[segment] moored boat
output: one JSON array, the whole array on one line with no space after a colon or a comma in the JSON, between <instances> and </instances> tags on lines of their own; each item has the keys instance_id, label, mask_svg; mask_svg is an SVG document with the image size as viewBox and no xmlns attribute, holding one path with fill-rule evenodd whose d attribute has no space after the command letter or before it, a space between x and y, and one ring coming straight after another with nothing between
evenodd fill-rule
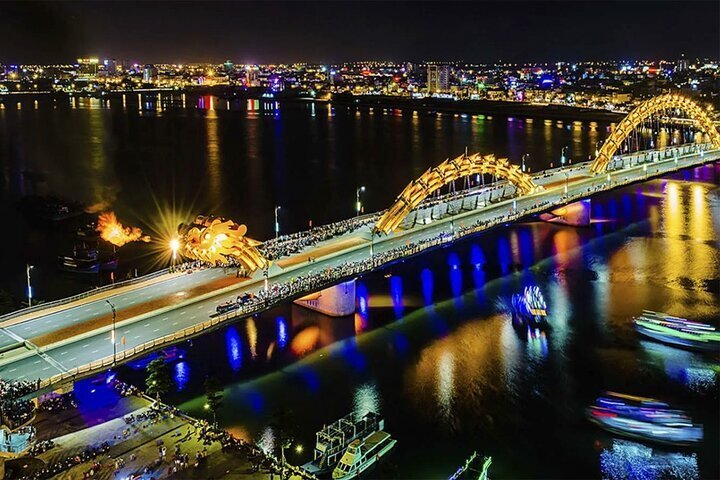
<instances>
[{"instance_id":1,"label":"moored boat","mask_svg":"<svg viewBox=\"0 0 720 480\"><path fill-rule=\"evenodd\" d=\"M374 465L392 449L396 445L397 441L390 436L387 432L381 430L373 433L363 440L357 439L351 442L337 466L333 471L332 478L335 480L349 480L355 478Z\"/></svg>"},{"instance_id":2,"label":"moored boat","mask_svg":"<svg viewBox=\"0 0 720 480\"><path fill-rule=\"evenodd\" d=\"M377 413L369 412L358 419L355 414L351 413L327 426L316 433L316 442L313 461L303 464L302 468L313 475L319 475L329 473L337 464L351 442L357 439L363 439L373 433L384 428L384 421Z\"/></svg>"}]
</instances>

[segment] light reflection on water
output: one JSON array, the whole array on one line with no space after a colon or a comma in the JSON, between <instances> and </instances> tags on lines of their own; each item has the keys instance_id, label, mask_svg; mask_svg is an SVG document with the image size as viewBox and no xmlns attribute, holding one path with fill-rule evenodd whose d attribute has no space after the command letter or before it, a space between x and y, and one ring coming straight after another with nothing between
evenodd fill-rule
<instances>
[{"instance_id":1,"label":"light reflection on water","mask_svg":"<svg viewBox=\"0 0 720 480\"><path fill-rule=\"evenodd\" d=\"M596 476L599 452L594 445L608 436L584 422L583 408L602 390L609 389L679 401L681 406L690 404L711 422L718 415L706 406L717 403L717 365L704 357L648 342L639 342L629 320L645 307L708 322L717 322L720 300L712 287L720 276L717 252L718 229L712 226L719 195L709 184L662 180L629 188L593 203L593 213L614 211L620 215L633 215L633 221L605 216L598 236L595 227L578 229L538 223L520 225L475 238L363 278L358 284L358 313L346 318L327 318L292 306L225 329L227 346L240 345L236 353L226 359L237 385L228 390L227 404L233 409L220 415L224 424L255 437L264 434L270 412L286 405L300 418L302 443L311 444L317 429L350 411L382 410L388 430L399 440L395 461L403 475L416 476L437 464L453 469L467 445L495 457L494 468L508 476ZM553 328L546 334L521 340L500 307L510 296L528 284L538 284L545 295ZM285 326L286 352L252 358L252 350L262 351L282 342L280 319ZM579 461L566 467L544 460L558 451ZM683 267L669 266L670 252L682 250ZM424 447L413 440L419 435L434 438ZM710 450L718 440L710 431L705 441ZM519 269L518 263L525 269L498 279L500 273ZM444 456L430 452L445 448L451 451ZM193 364L192 375L202 375L202 369ZM525 457L527 451L535 451L540 458ZM707 264L694 268L699 259Z\"/></svg>"}]
</instances>

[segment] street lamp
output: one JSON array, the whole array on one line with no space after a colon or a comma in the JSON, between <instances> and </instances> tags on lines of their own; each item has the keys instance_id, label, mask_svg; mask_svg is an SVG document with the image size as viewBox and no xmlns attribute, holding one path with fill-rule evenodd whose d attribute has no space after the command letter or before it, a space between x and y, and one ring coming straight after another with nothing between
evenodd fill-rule
<instances>
[{"instance_id":1,"label":"street lamp","mask_svg":"<svg viewBox=\"0 0 720 480\"><path fill-rule=\"evenodd\" d=\"M279 211L281 208L281 206L275 206L274 212L275 224L275 238L277 239L279 236L279 222L278 215Z\"/></svg>"},{"instance_id":2,"label":"street lamp","mask_svg":"<svg viewBox=\"0 0 720 480\"><path fill-rule=\"evenodd\" d=\"M176 264L177 258L177 253L179 249L180 245L179 239L178 238L174 238L170 240L169 244L172 254L172 270L174 270Z\"/></svg>"},{"instance_id":3,"label":"street lamp","mask_svg":"<svg viewBox=\"0 0 720 480\"><path fill-rule=\"evenodd\" d=\"M365 186L362 186L356 189L356 213L359 217L361 210L360 192L365 192L366 188Z\"/></svg>"},{"instance_id":4,"label":"street lamp","mask_svg":"<svg viewBox=\"0 0 720 480\"><path fill-rule=\"evenodd\" d=\"M564 166L566 161L565 152L568 148L568 146L564 146L561 151L561 166Z\"/></svg>"},{"instance_id":5,"label":"street lamp","mask_svg":"<svg viewBox=\"0 0 720 480\"><path fill-rule=\"evenodd\" d=\"M116 311L115 307L109 300L105 300L111 308L112 314L112 323L111 340L113 347L113 367L116 363Z\"/></svg>"},{"instance_id":6,"label":"street lamp","mask_svg":"<svg viewBox=\"0 0 720 480\"><path fill-rule=\"evenodd\" d=\"M522 156L522 172L525 172L526 170L526 157L530 158L529 157L530 155L531 154L527 153Z\"/></svg>"},{"instance_id":7,"label":"street lamp","mask_svg":"<svg viewBox=\"0 0 720 480\"><path fill-rule=\"evenodd\" d=\"M34 267L33 265L27 264L26 265L26 271L27 287L27 291L28 307L32 307L32 290L31 283L30 272Z\"/></svg>"}]
</instances>

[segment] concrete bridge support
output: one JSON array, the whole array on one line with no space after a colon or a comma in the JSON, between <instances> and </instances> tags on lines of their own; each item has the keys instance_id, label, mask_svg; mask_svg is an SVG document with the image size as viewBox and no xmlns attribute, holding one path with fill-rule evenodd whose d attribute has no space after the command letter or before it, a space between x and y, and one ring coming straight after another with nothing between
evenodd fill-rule
<instances>
[{"instance_id":1,"label":"concrete bridge support","mask_svg":"<svg viewBox=\"0 0 720 480\"><path fill-rule=\"evenodd\" d=\"M356 286L354 279L295 300L294 303L298 305L324 314L330 316L337 317L349 315L355 313L356 291Z\"/></svg>"},{"instance_id":2,"label":"concrete bridge support","mask_svg":"<svg viewBox=\"0 0 720 480\"><path fill-rule=\"evenodd\" d=\"M584 199L577 202L572 203L540 215L540 219L547 222L575 226L588 226L591 222L591 199Z\"/></svg>"}]
</instances>

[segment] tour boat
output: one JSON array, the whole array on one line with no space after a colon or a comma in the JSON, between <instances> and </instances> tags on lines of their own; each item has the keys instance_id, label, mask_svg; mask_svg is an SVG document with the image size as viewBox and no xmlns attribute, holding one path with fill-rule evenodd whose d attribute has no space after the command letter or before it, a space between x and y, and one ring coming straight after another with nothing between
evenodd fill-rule
<instances>
[{"instance_id":1,"label":"tour boat","mask_svg":"<svg viewBox=\"0 0 720 480\"><path fill-rule=\"evenodd\" d=\"M373 433L363 440L357 439L351 442L332 474L333 480L348 480L356 478L369 468L375 464L384 456L396 445L397 441L390 436L387 432L381 430Z\"/></svg>"},{"instance_id":2,"label":"tour boat","mask_svg":"<svg viewBox=\"0 0 720 480\"><path fill-rule=\"evenodd\" d=\"M526 286L521 294L513 294L511 301L511 307L512 323L518 332L523 334L548 329L549 325L547 318L547 306L541 291L538 286ZM534 338L536 334L527 335Z\"/></svg>"},{"instance_id":3,"label":"tour boat","mask_svg":"<svg viewBox=\"0 0 720 480\"><path fill-rule=\"evenodd\" d=\"M628 437L670 445L693 445L703 440L703 429L702 425L692 423L691 419L684 411L673 409L666 403L650 398L633 396L609 392L597 399L595 404L587 409L587 416L590 421L611 432Z\"/></svg>"},{"instance_id":4,"label":"tour boat","mask_svg":"<svg viewBox=\"0 0 720 480\"><path fill-rule=\"evenodd\" d=\"M695 322L661 313L645 310L640 316L634 319L635 329L642 335L665 344L697 350L720 352L720 333L714 326Z\"/></svg>"},{"instance_id":5,"label":"tour boat","mask_svg":"<svg viewBox=\"0 0 720 480\"><path fill-rule=\"evenodd\" d=\"M364 439L369 435L384 428L384 421L377 413L369 412L357 420L355 414L351 413L327 426L316 433L316 443L313 460L303 465L302 468L311 474L316 476L328 473L336 466L351 442L357 439Z\"/></svg>"}]
</instances>

